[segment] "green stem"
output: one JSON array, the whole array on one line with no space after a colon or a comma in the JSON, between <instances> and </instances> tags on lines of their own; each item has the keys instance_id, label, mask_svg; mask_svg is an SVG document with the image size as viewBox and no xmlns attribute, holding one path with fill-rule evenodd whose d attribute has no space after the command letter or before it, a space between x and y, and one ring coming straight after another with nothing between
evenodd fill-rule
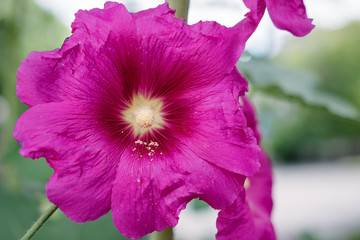
<instances>
[{"instance_id":1,"label":"green stem","mask_svg":"<svg viewBox=\"0 0 360 240\"><path fill-rule=\"evenodd\" d=\"M53 205L47 209L32 226L21 239L22 240L28 240L32 238L33 236L41 227L49 218L58 208L57 206Z\"/></svg>"},{"instance_id":2,"label":"green stem","mask_svg":"<svg viewBox=\"0 0 360 240\"><path fill-rule=\"evenodd\" d=\"M175 16L178 18L183 18L187 23L188 18L189 0L167 0L165 1L169 3L169 7L175 10L176 10Z\"/></svg>"},{"instance_id":3,"label":"green stem","mask_svg":"<svg viewBox=\"0 0 360 240\"><path fill-rule=\"evenodd\" d=\"M150 240L172 240L173 238L173 232L171 227L169 227L167 228L161 232L158 232L156 231L150 234Z\"/></svg>"}]
</instances>

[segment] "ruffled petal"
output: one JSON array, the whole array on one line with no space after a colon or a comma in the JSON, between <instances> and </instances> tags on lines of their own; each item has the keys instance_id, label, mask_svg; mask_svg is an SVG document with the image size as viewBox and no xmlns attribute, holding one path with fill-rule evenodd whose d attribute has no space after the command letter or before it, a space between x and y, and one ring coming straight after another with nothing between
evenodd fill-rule
<instances>
[{"instance_id":1,"label":"ruffled petal","mask_svg":"<svg viewBox=\"0 0 360 240\"><path fill-rule=\"evenodd\" d=\"M272 181L270 164L265 154L262 154L261 159L261 163L262 165L259 172L255 174L255 176L250 178L250 186L246 193L242 192L234 203L230 206L220 211L217 221L217 226L218 232L216 236L216 240L226 240L230 239L247 240L251 239L254 240L276 240L275 234L270 217L272 207L271 190Z\"/></svg>"},{"instance_id":2,"label":"ruffled petal","mask_svg":"<svg viewBox=\"0 0 360 240\"><path fill-rule=\"evenodd\" d=\"M139 238L155 230L160 231L170 226L172 227L177 224L179 213L191 199L198 197L207 202L213 207L219 209L231 204L235 200L243 185L244 177L226 171L206 162L199 158L194 154L183 149L174 150L171 155L144 156L140 157L129 148L123 153L117 172L116 180L113 184L112 199L112 212L114 223L118 230L127 237L134 238Z\"/></svg>"},{"instance_id":3,"label":"ruffled petal","mask_svg":"<svg viewBox=\"0 0 360 240\"><path fill-rule=\"evenodd\" d=\"M247 127L247 122L239 102L239 95L244 93L248 86L243 84L245 80L235 68L234 71L223 81L211 89L194 99L195 103L193 107L192 120L194 128L186 137L177 137L182 140L192 151L205 160L210 162L229 171L247 176L253 175L259 169L258 156L260 149L251 129Z\"/></svg>"},{"instance_id":4,"label":"ruffled petal","mask_svg":"<svg viewBox=\"0 0 360 240\"><path fill-rule=\"evenodd\" d=\"M81 64L83 58L80 54L84 47L80 44L84 37L80 34L75 34L65 42L62 49L57 49L50 52L31 52L21 64L18 70L17 77L18 80L16 89L17 95L22 102L30 107L34 105L43 103L75 99L81 92L78 86L82 85L72 76L72 72Z\"/></svg>"},{"instance_id":5,"label":"ruffled petal","mask_svg":"<svg viewBox=\"0 0 360 240\"><path fill-rule=\"evenodd\" d=\"M215 22L202 22L190 26L185 24L183 20L174 17L174 11L170 9L165 4L158 7L155 12L160 15L153 15L149 14L149 10L135 14L133 14L136 24L141 46L143 50L142 61L143 61L142 72L144 73L140 79L134 81L134 85L138 84L139 91L148 96L176 98L181 97L190 97L193 93L218 83L231 72L235 64L243 51L243 47L240 42L241 37L239 33L236 29L223 27Z\"/></svg>"},{"instance_id":6,"label":"ruffled petal","mask_svg":"<svg viewBox=\"0 0 360 240\"><path fill-rule=\"evenodd\" d=\"M111 129L106 129L98 119L99 112L96 107L82 102L62 102L37 105L25 112L17 122L14 132L14 136L22 146L20 153L25 157L36 158L45 157L50 166L54 169L54 173L46 187L49 200L59 207L72 221L81 222L94 220L107 213L110 209L111 184L114 179L118 161L126 144L111 136Z\"/></svg>"},{"instance_id":7,"label":"ruffled petal","mask_svg":"<svg viewBox=\"0 0 360 240\"><path fill-rule=\"evenodd\" d=\"M306 35L311 32L314 27L312 23L312 19L307 18L306 9L303 0L266 0L267 9L272 20L276 27L280 29L286 30L290 32L296 36L301 37Z\"/></svg>"},{"instance_id":8,"label":"ruffled petal","mask_svg":"<svg viewBox=\"0 0 360 240\"><path fill-rule=\"evenodd\" d=\"M98 90L102 88L107 82L100 82L105 76L112 79L121 77L114 74L118 71L115 67L124 62L133 62L129 55L129 49L137 49L137 42L135 25L130 14L123 5L107 2L104 9L95 9L88 11L80 11L76 14L76 18L72 26L73 30L73 34L66 40L61 48L50 52L33 52L22 62L18 71L18 76L17 92L18 96L22 102L29 106L51 102L81 100L87 100L92 97L98 97ZM115 64L111 60L119 56L119 52L122 62ZM111 34L115 36L108 40ZM108 46L104 46L106 42ZM113 46L117 46L116 50Z\"/></svg>"},{"instance_id":9,"label":"ruffled petal","mask_svg":"<svg viewBox=\"0 0 360 240\"><path fill-rule=\"evenodd\" d=\"M255 240L274 240L276 239L274 230L271 221L271 213L273 205L272 196L272 174L270 161L264 152L262 151L260 155L260 162L261 166L258 172L253 177L249 177L246 191L241 192L236 200L232 205L223 209L219 212L219 216L217 220L217 224L218 232L216 236L218 240L224 240L233 239L246 240L250 239ZM258 142L260 140L260 134L257 125L255 111L250 102L245 96L241 97L242 106L246 119L248 125L255 133Z\"/></svg>"},{"instance_id":10,"label":"ruffled petal","mask_svg":"<svg viewBox=\"0 0 360 240\"><path fill-rule=\"evenodd\" d=\"M166 3L156 6L158 7L152 8L151 8L134 13L131 13L131 14L136 21L139 18L152 18L157 17L168 18L173 19L174 13L175 15L175 10L169 8L169 6L167 2L164 2ZM183 20L179 20L177 21L181 21Z\"/></svg>"},{"instance_id":11,"label":"ruffled petal","mask_svg":"<svg viewBox=\"0 0 360 240\"><path fill-rule=\"evenodd\" d=\"M260 132L257 125L257 120L255 110L252 105L248 98L244 96L241 96L241 101L242 109L244 113L248 127L251 128L258 143L260 143L261 137Z\"/></svg>"},{"instance_id":12,"label":"ruffled petal","mask_svg":"<svg viewBox=\"0 0 360 240\"><path fill-rule=\"evenodd\" d=\"M244 190L233 203L233 204L219 212L216 224L218 232L217 231L216 238L218 240L227 240L231 239L244 240L250 240L248 239L256 240L260 240L254 237L255 233L254 232L255 226L254 222L252 218L252 214L249 206L245 199L245 195Z\"/></svg>"},{"instance_id":13,"label":"ruffled petal","mask_svg":"<svg viewBox=\"0 0 360 240\"><path fill-rule=\"evenodd\" d=\"M89 39L89 43L95 46L100 45L106 41L108 36L110 32L114 32L119 35L132 36L135 32L135 27L130 13L129 13L124 5L114 2L106 2L103 9L96 8L89 10L79 10L75 15L75 19L71 26L73 34L80 31L85 33Z\"/></svg>"},{"instance_id":14,"label":"ruffled petal","mask_svg":"<svg viewBox=\"0 0 360 240\"><path fill-rule=\"evenodd\" d=\"M249 178L249 182L250 186L246 192L248 201L252 207L257 209L265 214L270 217L271 212L273 204L272 197L272 175L271 164L269 159L263 151L260 156L260 162L261 166L258 172L254 176Z\"/></svg>"},{"instance_id":15,"label":"ruffled petal","mask_svg":"<svg viewBox=\"0 0 360 240\"><path fill-rule=\"evenodd\" d=\"M300 37L304 36L311 32L314 27L312 23L312 19L307 18L306 9L304 5L303 0L244 0L245 5L251 10L245 15L245 18L236 25L235 28L239 29L243 38L242 42L246 42L247 40L252 34L255 31L265 12L266 7L275 26L280 29L289 31L294 35Z\"/></svg>"},{"instance_id":16,"label":"ruffled petal","mask_svg":"<svg viewBox=\"0 0 360 240\"><path fill-rule=\"evenodd\" d=\"M251 187L247 191L247 197L248 201L252 203L253 206L257 206L257 208L261 208L261 211L265 212L270 216L272 208L273 203L271 194L272 190L272 176L271 163L269 159L263 150L260 155L260 162L261 166L259 170L254 177L250 177L249 180ZM255 110L250 101L243 95L242 100L244 113L246 118L247 124L254 132L257 139L258 143L260 143L261 137L257 124L257 122Z\"/></svg>"},{"instance_id":17,"label":"ruffled petal","mask_svg":"<svg viewBox=\"0 0 360 240\"><path fill-rule=\"evenodd\" d=\"M256 29L262 18L265 12L266 7L266 3L265 0L244 0L245 5L248 7L250 11L246 14L244 19L234 26L240 31L242 37L242 41L240 42L246 42L250 37Z\"/></svg>"}]
</instances>

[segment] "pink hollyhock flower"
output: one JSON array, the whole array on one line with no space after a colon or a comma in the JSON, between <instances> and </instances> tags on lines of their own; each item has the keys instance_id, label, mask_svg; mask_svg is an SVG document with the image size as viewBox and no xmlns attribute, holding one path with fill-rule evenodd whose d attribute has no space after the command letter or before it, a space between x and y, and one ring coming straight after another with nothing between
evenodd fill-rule
<instances>
[{"instance_id":1,"label":"pink hollyhock flower","mask_svg":"<svg viewBox=\"0 0 360 240\"><path fill-rule=\"evenodd\" d=\"M236 201L228 207L220 211L217 223L218 232L216 236L218 240L236 239L239 240L274 240L276 239L273 227L270 218L273 204L271 195L272 183L272 174L270 161L263 151L260 156L260 160L261 166L259 171L253 176L248 178L248 180L244 185L248 185L246 191L245 190L240 193ZM249 128L252 128L258 141L260 141L260 134L258 130L254 110L249 101L244 97L242 96L243 108Z\"/></svg>"},{"instance_id":2,"label":"pink hollyhock flower","mask_svg":"<svg viewBox=\"0 0 360 240\"><path fill-rule=\"evenodd\" d=\"M246 118L238 101L247 89L247 83L235 67L244 47L243 37L237 29L224 27L214 22L201 22L190 26L174 16L174 12L165 3L157 8L130 14L123 5L109 1L104 8L78 12L72 27L73 34L66 40L61 48L47 52L32 52L21 64L18 73L17 93L21 101L30 107L19 119L15 127L14 136L22 146L20 153L25 157L34 158L45 157L48 164L55 170L46 187L48 198L75 222L93 221L111 210L115 226L126 237L139 238L155 230L159 231L177 224L179 213L192 198L200 198L216 209L222 209L233 203L243 189L245 177L253 175L259 168L258 156L260 149L251 129L246 126Z\"/></svg>"},{"instance_id":3,"label":"pink hollyhock flower","mask_svg":"<svg viewBox=\"0 0 360 240\"><path fill-rule=\"evenodd\" d=\"M257 27L264 14L266 8L267 8L271 19L276 27L280 29L289 31L294 35L300 37L304 36L311 32L314 27L312 23L312 19L307 18L306 9L303 0L244 0L245 5L251 10L245 16L246 18L236 26L244 31L244 36L250 37Z\"/></svg>"}]
</instances>

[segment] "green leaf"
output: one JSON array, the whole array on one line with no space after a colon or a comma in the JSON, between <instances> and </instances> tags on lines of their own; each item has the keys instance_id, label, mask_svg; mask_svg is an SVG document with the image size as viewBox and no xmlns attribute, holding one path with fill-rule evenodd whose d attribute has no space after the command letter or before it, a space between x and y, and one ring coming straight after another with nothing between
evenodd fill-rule
<instances>
[{"instance_id":1,"label":"green leaf","mask_svg":"<svg viewBox=\"0 0 360 240\"><path fill-rule=\"evenodd\" d=\"M239 62L238 65L242 72L244 73L251 84L255 92L260 92L270 96L297 103L312 110L318 111L330 115L348 122L357 126L360 126L359 113L353 105L337 96L320 90L317 86L318 80L317 76L310 72L300 71L279 66L266 60L256 60L256 59L245 63Z\"/></svg>"}]
</instances>

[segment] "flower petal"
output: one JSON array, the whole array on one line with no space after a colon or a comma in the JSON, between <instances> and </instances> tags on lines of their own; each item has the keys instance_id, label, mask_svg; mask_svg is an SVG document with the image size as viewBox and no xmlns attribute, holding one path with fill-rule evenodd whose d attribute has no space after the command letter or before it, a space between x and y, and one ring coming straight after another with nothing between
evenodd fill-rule
<instances>
[{"instance_id":1,"label":"flower petal","mask_svg":"<svg viewBox=\"0 0 360 240\"><path fill-rule=\"evenodd\" d=\"M250 186L246 191L247 199L251 207L256 208L260 211L264 212L269 218L270 216L273 204L272 197L272 175L271 164L269 159L263 151L260 156L260 162L261 166L258 172L254 176L249 178L249 182Z\"/></svg>"},{"instance_id":2,"label":"flower petal","mask_svg":"<svg viewBox=\"0 0 360 240\"><path fill-rule=\"evenodd\" d=\"M192 153L184 150L176 150L172 151L172 155L159 155L152 157L144 156L140 157L129 148L122 155L117 172L116 180L113 184L112 197L112 212L114 223L117 228L124 236L132 238L139 238L155 230L160 231L170 226L172 227L177 224L179 213L191 199L198 197L207 202L215 208L222 208L228 205L236 199L237 194L243 186L244 177L226 171L204 161Z\"/></svg>"},{"instance_id":3,"label":"flower petal","mask_svg":"<svg viewBox=\"0 0 360 240\"><path fill-rule=\"evenodd\" d=\"M255 110L252 105L248 98L244 96L241 96L241 103L244 114L246 118L247 124L248 127L251 128L254 133L255 138L256 138L258 143L260 143L260 139L261 137L260 132L257 126L257 122Z\"/></svg>"},{"instance_id":4,"label":"flower petal","mask_svg":"<svg viewBox=\"0 0 360 240\"><path fill-rule=\"evenodd\" d=\"M194 106L192 119L194 127L194 130L184 137L178 136L194 153L206 160L216 165L229 171L247 176L253 175L259 169L258 156L260 149L254 137L251 129L247 127L246 119L239 103L239 94L244 92L247 86L243 84L244 79L236 69L226 79L205 93L202 93Z\"/></svg>"},{"instance_id":5,"label":"flower petal","mask_svg":"<svg viewBox=\"0 0 360 240\"><path fill-rule=\"evenodd\" d=\"M258 172L252 177L248 178L249 187L246 191L241 193L232 205L220 211L217 223L218 232L216 236L218 240L236 239L243 240L251 239L256 240L274 240L276 239L273 227L270 219L273 203L271 193L272 195L272 174L270 161L263 151L260 154L260 162L261 166ZM260 135L257 126L255 111L250 102L244 95L241 99L243 104L243 110L246 118L247 124L255 133L257 140L260 141Z\"/></svg>"},{"instance_id":6,"label":"flower petal","mask_svg":"<svg viewBox=\"0 0 360 240\"><path fill-rule=\"evenodd\" d=\"M216 240L226 240L231 239L246 240L250 239L255 240L260 240L255 238L254 228L255 230L254 222L252 218L252 214L248 204L245 199L245 194L243 190L234 203L233 204L219 212L216 224L218 231L216 235Z\"/></svg>"},{"instance_id":7,"label":"flower petal","mask_svg":"<svg viewBox=\"0 0 360 240\"><path fill-rule=\"evenodd\" d=\"M73 24L73 34L66 40L61 48L48 52L32 52L28 56L21 64L17 76L18 80L17 91L18 96L22 102L29 106L33 106L37 104L70 100L87 100L90 95L96 96L99 87L105 84L100 82L99 77L114 72L114 63L108 64L112 60L110 53L114 53L114 49L104 51L104 46L108 39L110 34L115 35L117 49L116 54L121 52L122 62L130 61L124 57L128 56L129 49L135 49L137 42L135 25L130 14L122 4L106 3L104 9L95 9L88 11L79 11ZM122 51L125 47L128 51Z\"/></svg>"},{"instance_id":8,"label":"flower petal","mask_svg":"<svg viewBox=\"0 0 360 240\"><path fill-rule=\"evenodd\" d=\"M259 170L254 177L250 177L249 180L251 187L246 191L248 201L252 203L253 206L256 206L266 213L270 216L273 204L271 195L272 185L272 176L271 163L269 159L263 151L262 151L259 158L261 166ZM246 118L247 124L254 132L257 140L260 143L261 138L259 130L257 126L257 121L256 117L255 110L250 101L244 96L242 97L243 107L244 113Z\"/></svg>"},{"instance_id":9,"label":"flower petal","mask_svg":"<svg viewBox=\"0 0 360 240\"><path fill-rule=\"evenodd\" d=\"M79 82L72 76L72 72L81 64L82 58L81 54L82 48L81 42L84 38L79 34L75 34L65 42L62 49L57 49L50 52L31 52L21 64L18 70L17 77L18 80L16 88L19 99L28 106L55 101L59 101L78 98L76 96L81 93L78 89Z\"/></svg>"},{"instance_id":10,"label":"flower petal","mask_svg":"<svg viewBox=\"0 0 360 240\"><path fill-rule=\"evenodd\" d=\"M240 42L241 37L239 33L236 29L223 27L215 22L203 22L190 26L185 24L183 20L178 19L173 16L174 12L165 4L158 7L155 12L160 15L150 15L148 11L133 14L136 23L138 34L143 52L143 66L142 71L144 74L140 80L139 90L145 95L175 98L185 93L190 97L191 92L218 83L231 72L235 64L243 51L243 47Z\"/></svg>"},{"instance_id":11,"label":"flower petal","mask_svg":"<svg viewBox=\"0 0 360 240\"><path fill-rule=\"evenodd\" d=\"M280 29L286 30L290 32L296 36L301 37L306 35L311 32L314 27L312 23L312 19L307 18L306 9L303 0L266 0L267 9L272 20L276 27Z\"/></svg>"},{"instance_id":12,"label":"flower petal","mask_svg":"<svg viewBox=\"0 0 360 240\"><path fill-rule=\"evenodd\" d=\"M94 220L107 213L110 209L111 184L115 177L117 163L126 144L111 136L111 129L106 129L99 120L99 112L95 107L84 102L61 102L37 105L25 112L17 122L14 132L14 136L22 146L20 153L25 157L36 158L45 157L50 166L54 169L54 173L46 187L49 200L59 207L66 215L74 221L79 222Z\"/></svg>"},{"instance_id":13,"label":"flower petal","mask_svg":"<svg viewBox=\"0 0 360 240\"><path fill-rule=\"evenodd\" d=\"M261 166L260 171L250 178L250 186L246 193L246 197L244 192L241 193L236 201L230 206L220 211L217 221L218 232L216 236L217 240L237 239L242 240L246 240L250 239L255 240L275 240L276 238L270 217L272 206L271 191L272 181L270 164L265 154L261 154Z\"/></svg>"},{"instance_id":14,"label":"flower petal","mask_svg":"<svg viewBox=\"0 0 360 240\"><path fill-rule=\"evenodd\" d=\"M246 14L245 13L245 18L237 24L235 26L240 32L242 36L242 42L246 42L250 37L256 29L263 16L265 12L266 6L265 0L244 0L245 5L251 10Z\"/></svg>"},{"instance_id":15,"label":"flower petal","mask_svg":"<svg viewBox=\"0 0 360 240\"><path fill-rule=\"evenodd\" d=\"M169 6L167 2L163 3L165 4L161 4L154 8L151 8L134 13L131 13L134 19L141 18L147 18L166 17L173 18L174 14L175 14L175 10L169 8ZM183 20L177 20L181 22Z\"/></svg>"},{"instance_id":16,"label":"flower petal","mask_svg":"<svg viewBox=\"0 0 360 240\"><path fill-rule=\"evenodd\" d=\"M236 26L242 33L245 43L252 34L255 31L265 12L266 7L275 26L280 29L289 31L294 35L300 37L304 36L311 32L314 27L312 23L312 19L307 18L306 11L303 0L244 0L245 5L251 10L245 15L245 19L239 22Z\"/></svg>"}]
</instances>

